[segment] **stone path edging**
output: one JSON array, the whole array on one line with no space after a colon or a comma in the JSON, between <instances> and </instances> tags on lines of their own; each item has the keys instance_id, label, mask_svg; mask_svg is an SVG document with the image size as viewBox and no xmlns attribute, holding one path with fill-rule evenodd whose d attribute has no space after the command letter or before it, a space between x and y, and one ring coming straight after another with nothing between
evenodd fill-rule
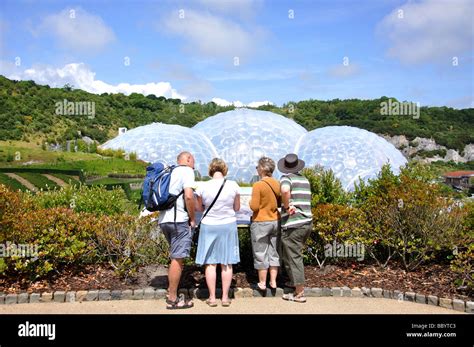
<instances>
[{"instance_id":1,"label":"stone path edging","mask_svg":"<svg viewBox=\"0 0 474 347\"><path fill-rule=\"evenodd\" d=\"M4 305L30 303L53 302L59 303L70 302L95 301L128 300L145 300L166 299L167 289L156 289L152 287L147 288L130 290L99 290L77 291L60 291L40 293L32 293L8 294L0 293L0 305ZM425 295L413 292L405 292L394 290L385 290L381 288L368 288L364 287L360 288L338 287L324 287L322 288L305 288L305 296L310 297L347 297L370 298L370 297L412 302L422 304L432 305L467 313L474 314L474 301L465 301L457 299L442 298L432 295ZM231 288L230 296L236 299L247 297L278 297L292 290L288 288L278 288L274 290L267 288L266 292L261 292L252 288L238 288ZM191 289L181 288L178 293L191 298L206 299L209 294L207 289ZM216 296L221 296L221 290L217 289Z\"/></svg>"}]
</instances>

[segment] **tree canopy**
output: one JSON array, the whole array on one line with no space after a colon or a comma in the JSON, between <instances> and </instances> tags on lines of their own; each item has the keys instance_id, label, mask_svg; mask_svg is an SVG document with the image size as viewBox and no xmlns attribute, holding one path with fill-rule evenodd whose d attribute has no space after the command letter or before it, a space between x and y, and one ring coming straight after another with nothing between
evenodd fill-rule
<instances>
[{"instance_id":1,"label":"tree canopy","mask_svg":"<svg viewBox=\"0 0 474 347\"><path fill-rule=\"evenodd\" d=\"M62 88L55 88L39 85L32 81L12 81L0 75L0 140L20 140L42 138L49 142L60 142L78 137L79 131L82 136L88 136L101 143L117 135L117 127L125 127L129 129L154 122L177 124L190 127L210 116L233 109L233 106L223 107L212 102L204 103L198 102L184 103L179 99L174 99L134 93L130 95L104 93L99 95L86 92L67 85ZM474 109L455 109L447 107L421 107L419 119L404 115L382 115L380 103L390 99L384 96L378 99L368 100L351 99L347 100L336 99L325 101L311 99L297 102L289 102L280 107L272 105L262 106L258 109L271 111L293 119L308 130L331 125L347 125L359 127L379 134L398 135L406 135L410 140L417 136L432 138L438 143L450 148L462 150L466 144L474 142ZM56 103L71 102L93 102L95 113L93 117L82 115L56 114Z\"/></svg>"}]
</instances>

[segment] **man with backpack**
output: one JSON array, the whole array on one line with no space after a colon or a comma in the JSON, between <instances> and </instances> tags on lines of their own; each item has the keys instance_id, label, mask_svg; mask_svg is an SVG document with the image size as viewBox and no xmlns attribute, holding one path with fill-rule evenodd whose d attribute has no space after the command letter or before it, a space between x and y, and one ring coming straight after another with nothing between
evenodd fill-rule
<instances>
[{"instance_id":1,"label":"man with backpack","mask_svg":"<svg viewBox=\"0 0 474 347\"><path fill-rule=\"evenodd\" d=\"M171 208L160 211L158 223L170 246L170 255L171 261L168 272L168 279L169 283L168 292L168 297L166 301L168 309L184 309L193 307L192 301L188 301L182 294L179 298L177 292L182 272L184 259L190 256L193 229L196 227L195 216L194 190L195 185L194 166L194 158L190 152L183 152L178 155L177 160L178 166L171 170L169 185L169 195L177 196L175 203Z\"/></svg>"}]
</instances>

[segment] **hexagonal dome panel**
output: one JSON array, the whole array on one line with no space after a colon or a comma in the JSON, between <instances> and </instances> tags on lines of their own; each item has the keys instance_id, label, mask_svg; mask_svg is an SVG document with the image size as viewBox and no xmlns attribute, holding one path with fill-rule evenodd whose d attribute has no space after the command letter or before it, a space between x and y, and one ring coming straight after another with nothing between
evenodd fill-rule
<instances>
[{"instance_id":1,"label":"hexagonal dome panel","mask_svg":"<svg viewBox=\"0 0 474 347\"><path fill-rule=\"evenodd\" d=\"M104 143L101 147L105 149L122 149L129 153L135 152L139 159L149 162L161 161L170 164L176 164L176 158L179 153L183 151L189 151L195 156L195 168L199 171L201 175L207 175L208 169L208 165L213 158L218 156L216 151L212 143L207 138L197 131L183 126L158 123L153 123L148 125L138 127L130 130Z\"/></svg>"},{"instance_id":2,"label":"hexagonal dome panel","mask_svg":"<svg viewBox=\"0 0 474 347\"><path fill-rule=\"evenodd\" d=\"M228 176L239 181L250 182L253 176L257 174L255 168L258 159L263 156L267 156L276 161L294 149L296 143L307 131L301 126L292 120L280 115L270 112L242 108L218 114L204 120L193 127L208 137L215 147L221 158L225 160L229 167ZM277 169L273 175L280 176Z\"/></svg>"},{"instance_id":3,"label":"hexagonal dome panel","mask_svg":"<svg viewBox=\"0 0 474 347\"><path fill-rule=\"evenodd\" d=\"M376 134L363 129L346 126L330 126L322 128L316 129L307 133L300 141L295 150L299 157L305 161L307 167L319 164L326 168L330 168L341 181L343 186L347 190L353 190L355 182L360 178L364 180L376 177L384 164L389 163L393 172L398 173L400 166L406 165L407 161L400 151L395 148L392 144Z\"/></svg>"}]
</instances>

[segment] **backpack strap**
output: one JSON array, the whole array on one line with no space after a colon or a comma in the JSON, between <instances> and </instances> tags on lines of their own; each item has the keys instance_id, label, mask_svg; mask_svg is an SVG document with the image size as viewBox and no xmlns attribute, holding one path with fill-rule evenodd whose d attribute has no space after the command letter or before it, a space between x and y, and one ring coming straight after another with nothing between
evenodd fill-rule
<instances>
[{"instance_id":1,"label":"backpack strap","mask_svg":"<svg viewBox=\"0 0 474 347\"><path fill-rule=\"evenodd\" d=\"M226 182L226 180L225 178L217 194L212 202L208 208L203 215L201 219L197 228L199 228L203 220L214 205L222 191L224 186Z\"/></svg>"},{"instance_id":2,"label":"backpack strap","mask_svg":"<svg viewBox=\"0 0 474 347\"><path fill-rule=\"evenodd\" d=\"M183 195L183 201L185 211L186 209L186 203L184 199L184 188L177 196L176 200L174 204L174 219L175 229L176 227L177 211L177 201L180 196Z\"/></svg>"},{"instance_id":3,"label":"backpack strap","mask_svg":"<svg viewBox=\"0 0 474 347\"><path fill-rule=\"evenodd\" d=\"M184 193L184 188L177 196L176 201L174 205L174 220L175 230L177 227L176 223L177 215L177 201L180 196L183 195L183 204L185 212L186 210L186 205ZM170 175L175 168L180 167L184 167L188 165L172 165L168 168L170 168Z\"/></svg>"}]
</instances>

